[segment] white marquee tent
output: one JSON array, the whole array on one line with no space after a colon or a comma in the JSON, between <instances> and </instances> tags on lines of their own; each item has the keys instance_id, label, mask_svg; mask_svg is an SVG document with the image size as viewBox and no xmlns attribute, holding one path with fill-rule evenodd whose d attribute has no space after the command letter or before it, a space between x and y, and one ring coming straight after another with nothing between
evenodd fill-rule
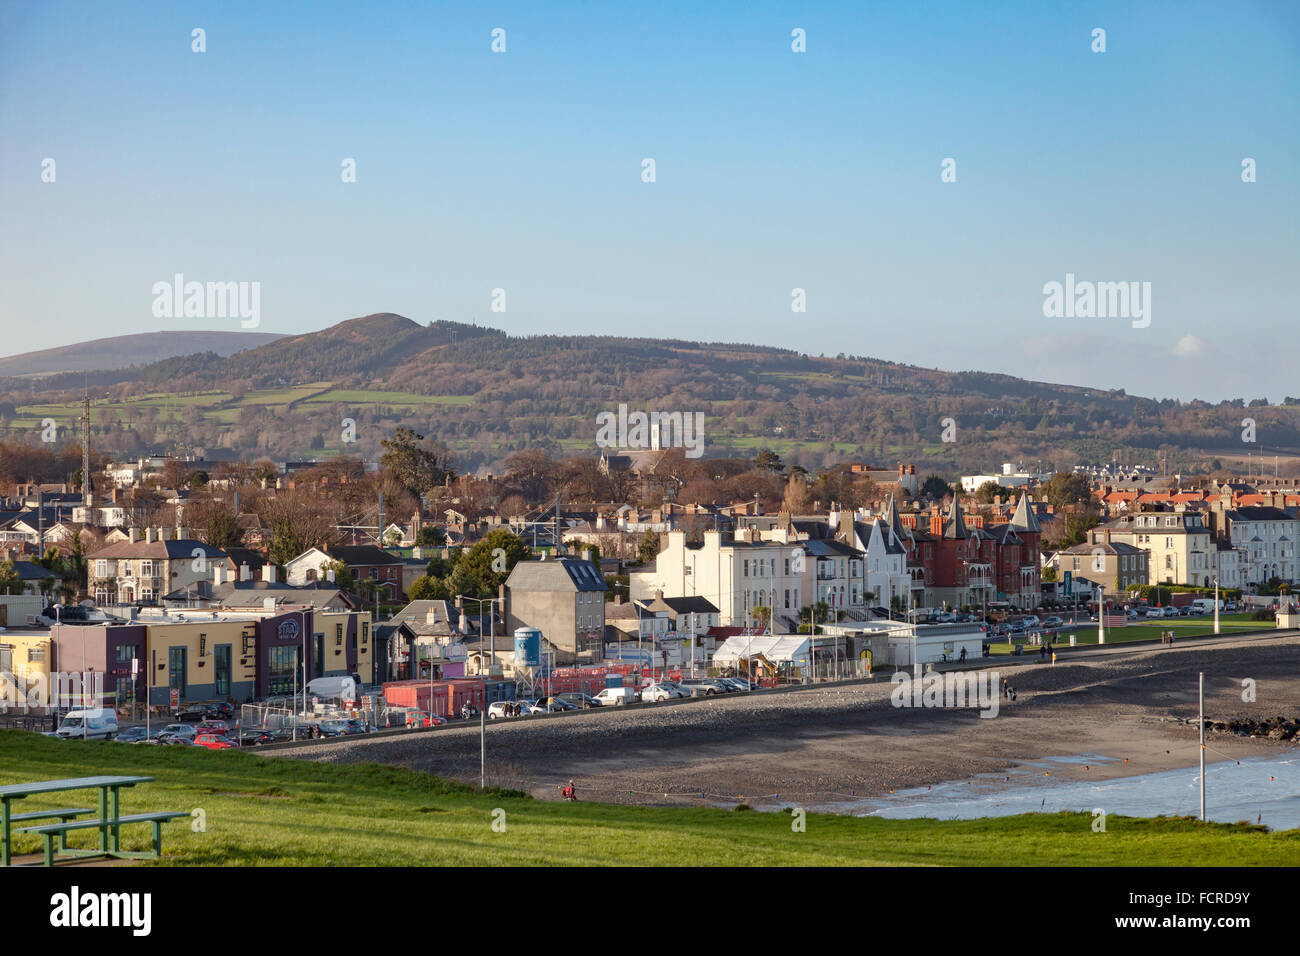
<instances>
[{"instance_id":1,"label":"white marquee tent","mask_svg":"<svg viewBox=\"0 0 1300 956\"><path fill-rule=\"evenodd\" d=\"M756 635L728 637L713 653L713 663L724 666L732 666L752 656L761 655L774 664L789 662L801 667L809 664L809 638L804 635ZM831 644L829 638L827 644L828 651Z\"/></svg>"}]
</instances>

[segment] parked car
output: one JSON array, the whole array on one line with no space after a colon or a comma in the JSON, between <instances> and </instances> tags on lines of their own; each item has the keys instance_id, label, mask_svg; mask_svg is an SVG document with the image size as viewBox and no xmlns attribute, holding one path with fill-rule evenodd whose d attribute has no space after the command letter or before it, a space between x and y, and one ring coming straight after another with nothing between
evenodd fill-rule
<instances>
[{"instance_id":1,"label":"parked car","mask_svg":"<svg viewBox=\"0 0 1300 956\"><path fill-rule=\"evenodd\" d=\"M681 685L692 692L692 696L709 696L726 693L733 692L734 688L729 687L719 680L708 678L684 679Z\"/></svg>"},{"instance_id":2,"label":"parked car","mask_svg":"<svg viewBox=\"0 0 1300 956\"><path fill-rule=\"evenodd\" d=\"M201 733L196 735L193 742L196 746L203 747L212 750L232 749L237 745L225 736L214 733Z\"/></svg>"},{"instance_id":3,"label":"parked car","mask_svg":"<svg viewBox=\"0 0 1300 956\"><path fill-rule=\"evenodd\" d=\"M506 710L507 705L513 705L514 701L494 701L488 705L487 716L490 719L506 718Z\"/></svg>"},{"instance_id":4,"label":"parked car","mask_svg":"<svg viewBox=\"0 0 1300 956\"><path fill-rule=\"evenodd\" d=\"M1172 605L1163 606L1161 616L1165 618L1177 617L1179 613L1178 608Z\"/></svg>"},{"instance_id":5,"label":"parked car","mask_svg":"<svg viewBox=\"0 0 1300 956\"><path fill-rule=\"evenodd\" d=\"M207 733L213 733L222 736L228 736L231 730L230 726L227 722L220 720L205 719L195 725L196 732L200 734Z\"/></svg>"},{"instance_id":6,"label":"parked car","mask_svg":"<svg viewBox=\"0 0 1300 956\"><path fill-rule=\"evenodd\" d=\"M277 742L278 738L272 732L261 730L247 730L241 732L237 738L240 745L245 747L252 746L258 746Z\"/></svg>"},{"instance_id":7,"label":"parked car","mask_svg":"<svg viewBox=\"0 0 1300 956\"><path fill-rule=\"evenodd\" d=\"M760 685L756 682L744 677L730 677L722 679L732 684L738 691L747 691L760 689Z\"/></svg>"},{"instance_id":8,"label":"parked car","mask_svg":"<svg viewBox=\"0 0 1300 956\"><path fill-rule=\"evenodd\" d=\"M182 721L200 721L206 719L207 715L207 706L201 703L181 703L174 715L174 719Z\"/></svg>"},{"instance_id":9,"label":"parked car","mask_svg":"<svg viewBox=\"0 0 1300 956\"><path fill-rule=\"evenodd\" d=\"M230 721L234 719L235 715L235 707L227 701L218 700L204 702L203 706L205 713L205 719Z\"/></svg>"},{"instance_id":10,"label":"parked car","mask_svg":"<svg viewBox=\"0 0 1300 956\"><path fill-rule=\"evenodd\" d=\"M537 698L536 706L542 709L543 712L560 712L574 710L578 710L578 705L566 699L562 696L544 697Z\"/></svg>"},{"instance_id":11,"label":"parked car","mask_svg":"<svg viewBox=\"0 0 1300 956\"><path fill-rule=\"evenodd\" d=\"M426 728L430 727L441 726L447 723L446 719L437 715L432 715L422 711L408 711L406 717L405 726L408 728L417 727Z\"/></svg>"},{"instance_id":12,"label":"parked car","mask_svg":"<svg viewBox=\"0 0 1300 956\"><path fill-rule=\"evenodd\" d=\"M692 692L681 686L668 681L651 683L642 693L642 700L648 702L655 702L665 700L690 697Z\"/></svg>"},{"instance_id":13,"label":"parked car","mask_svg":"<svg viewBox=\"0 0 1300 956\"><path fill-rule=\"evenodd\" d=\"M1239 610L1238 602L1234 601L1229 601L1224 604L1223 610L1229 612L1235 612Z\"/></svg>"},{"instance_id":14,"label":"parked car","mask_svg":"<svg viewBox=\"0 0 1300 956\"><path fill-rule=\"evenodd\" d=\"M345 721L348 727L348 733L353 734L363 734L369 732L370 728L368 724L359 718L346 718Z\"/></svg>"},{"instance_id":15,"label":"parked car","mask_svg":"<svg viewBox=\"0 0 1300 956\"><path fill-rule=\"evenodd\" d=\"M1062 617L1055 615L1049 615L1043 619L1043 627L1048 628L1059 628L1064 626L1066 622Z\"/></svg>"},{"instance_id":16,"label":"parked car","mask_svg":"<svg viewBox=\"0 0 1300 956\"><path fill-rule=\"evenodd\" d=\"M606 687L599 692L594 699L601 706L621 706L637 702L637 694L635 688L623 686L625 687Z\"/></svg>"},{"instance_id":17,"label":"parked car","mask_svg":"<svg viewBox=\"0 0 1300 956\"><path fill-rule=\"evenodd\" d=\"M1179 616L1187 617L1197 613L1195 608L1190 605L1179 607L1178 612Z\"/></svg>"},{"instance_id":18,"label":"parked car","mask_svg":"<svg viewBox=\"0 0 1300 956\"><path fill-rule=\"evenodd\" d=\"M599 706L599 703L592 697L586 694L577 692L567 692L558 695L558 697L573 704L580 709L588 709L595 706Z\"/></svg>"},{"instance_id":19,"label":"parked car","mask_svg":"<svg viewBox=\"0 0 1300 956\"><path fill-rule=\"evenodd\" d=\"M157 735L156 739L161 742L167 742L175 738L181 739L192 742L197 733L194 726L182 723L172 723L165 726Z\"/></svg>"},{"instance_id":20,"label":"parked car","mask_svg":"<svg viewBox=\"0 0 1300 956\"><path fill-rule=\"evenodd\" d=\"M1028 628L1041 626L1041 622L1038 616L1033 614L1024 616L1022 623Z\"/></svg>"},{"instance_id":21,"label":"parked car","mask_svg":"<svg viewBox=\"0 0 1300 956\"><path fill-rule=\"evenodd\" d=\"M149 739L149 735L144 726L134 726L123 729L117 734L115 738L118 742L125 743L138 743L143 742Z\"/></svg>"}]
</instances>

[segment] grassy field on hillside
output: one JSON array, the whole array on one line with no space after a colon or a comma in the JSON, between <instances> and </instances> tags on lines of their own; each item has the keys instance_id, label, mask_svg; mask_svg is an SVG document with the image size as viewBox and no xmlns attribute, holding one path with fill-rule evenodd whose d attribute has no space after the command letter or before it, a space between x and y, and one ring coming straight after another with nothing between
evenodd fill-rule
<instances>
[{"instance_id":1,"label":"grassy field on hillside","mask_svg":"<svg viewBox=\"0 0 1300 956\"><path fill-rule=\"evenodd\" d=\"M203 865L1035 865L1177 866L1292 865L1300 856L1300 830L1272 833L1251 825L1202 824L1187 818L1134 819L1109 816L1105 833L1092 833L1090 815L1065 813L967 821L899 820L808 814L805 832L793 832L790 814L703 808L674 809L539 801L518 793L481 791L412 771L379 765L332 765L234 752L56 740L18 731L0 731L0 784L109 773L154 775L155 782L123 791L123 813L163 810L203 811L204 833L182 820L164 827L164 864ZM84 806L95 794L63 794L23 800L19 812L57 806ZM144 830L123 831L125 848L143 849ZM36 852L36 839L18 838L18 852ZM73 837L73 845L89 845L91 836ZM503 833L493 829L494 820L505 822Z\"/></svg>"}]
</instances>

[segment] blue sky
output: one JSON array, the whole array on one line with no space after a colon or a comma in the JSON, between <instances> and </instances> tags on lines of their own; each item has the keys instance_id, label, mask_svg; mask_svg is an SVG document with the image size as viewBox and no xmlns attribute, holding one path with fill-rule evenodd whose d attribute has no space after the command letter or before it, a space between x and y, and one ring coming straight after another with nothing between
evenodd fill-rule
<instances>
[{"instance_id":1,"label":"blue sky","mask_svg":"<svg viewBox=\"0 0 1300 956\"><path fill-rule=\"evenodd\" d=\"M493 325L514 333L638 334L779 345L814 354L860 354L950 369L979 369L1181 399L1299 395L1296 296L1300 155L1300 3L708 4L462 4L48 3L0 6L0 352L8 354L114 334L172 328L239 328L238 319L155 319L151 286L182 272L188 280L261 282L261 331L304 332L375 311ZM1152 283L1152 325L1139 330L1123 319L1044 319L1042 286L1070 272L1082 279ZM807 313L790 312L792 288L806 289ZM1256 159L1258 182L1241 182L1242 158ZM191 53L192 28L205 29L207 53ZM506 29L506 54L490 52L494 27ZM807 53L790 51L795 26L807 31ZM507 312L490 311L492 289L506 289ZM957 182L940 182L940 163L955 158ZM357 182L340 181L343 158L356 159ZM1091 52L1093 28L1106 29L1106 53ZM656 182L641 182L642 158L656 160ZM56 160L56 182L41 182L43 158Z\"/></svg>"}]
</instances>

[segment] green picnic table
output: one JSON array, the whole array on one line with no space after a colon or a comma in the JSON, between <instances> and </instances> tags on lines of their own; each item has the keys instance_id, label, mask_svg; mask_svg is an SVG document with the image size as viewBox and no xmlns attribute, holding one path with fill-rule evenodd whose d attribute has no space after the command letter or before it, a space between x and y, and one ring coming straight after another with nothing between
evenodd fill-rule
<instances>
[{"instance_id":1,"label":"green picnic table","mask_svg":"<svg viewBox=\"0 0 1300 956\"><path fill-rule=\"evenodd\" d=\"M11 823L44 817L67 819L93 811L71 808L22 814L15 818L10 805L29 796L78 790L99 789L98 820L89 823L99 830L98 853L91 854L82 851L77 855L120 855L120 814L119 791L142 783L152 782L155 778L146 776L95 776L93 777L71 778L0 786L0 866L9 866L11 861ZM60 848L67 850L61 834ZM112 794L110 816L110 790Z\"/></svg>"}]
</instances>

